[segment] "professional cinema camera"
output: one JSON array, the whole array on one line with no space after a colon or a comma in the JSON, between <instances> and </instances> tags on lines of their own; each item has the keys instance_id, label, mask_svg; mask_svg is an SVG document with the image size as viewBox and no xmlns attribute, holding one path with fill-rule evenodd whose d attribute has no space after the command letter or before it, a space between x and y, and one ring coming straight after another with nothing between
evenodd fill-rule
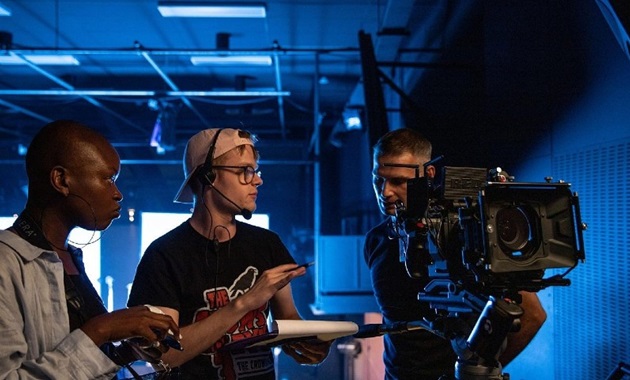
<instances>
[{"instance_id":1,"label":"professional cinema camera","mask_svg":"<svg viewBox=\"0 0 630 380\"><path fill-rule=\"evenodd\" d=\"M582 233L586 226L581 220L577 194L571 193L569 184L562 181L555 183L548 177L544 183L520 183L499 168L492 169L444 166L434 179L419 175L420 168L416 166L416 177L407 183L407 204L397 204L395 228L400 239L400 260L404 262L410 277L428 279L428 283L418 296L419 302L427 302L436 312L434 318L424 319L429 330L451 341L458 358L455 368L456 379L508 379L509 375L503 374L498 358L504 350L508 333L518 329L522 313L520 291L536 292L550 286L565 286L571 283L565 276L585 258ZM545 269L553 269L557 274L545 277Z\"/></svg>"}]
</instances>

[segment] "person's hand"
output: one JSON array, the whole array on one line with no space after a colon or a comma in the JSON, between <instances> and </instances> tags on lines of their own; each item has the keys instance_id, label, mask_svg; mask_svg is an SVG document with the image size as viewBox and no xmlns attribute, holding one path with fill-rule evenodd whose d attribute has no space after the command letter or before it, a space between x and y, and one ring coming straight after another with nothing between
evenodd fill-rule
<instances>
[{"instance_id":1,"label":"person's hand","mask_svg":"<svg viewBox=\"0 0 630 380\"><path fill-rule=\"evenodd\" d=\"M262 274L249 291L239 298L243 305L248 310L253 310L259 307L271 299L276 293L279 290L286 286L294 278L304 275L306 271L305 267L300 267L296 264L285 264L267 270Z\"/></svg>"},{"instance_id":2,"label":"person's hand","mask_svg":"<svg viewBox=\"0 0 630 380\"><path fill-rule=\"evenodd\" d=\"M179 337L179 328L170 316L153 312L146 306L136 306L131 308L119 310L97 316L87 321L81 328L95 343L99 346L107 342L113 342L136 337L140 337L145 339L150 343L156 343L164 338L167 334L172 333L175 337Z\"/></svg>"},{"instance_id":3,"label":"person's hand","mask_svg":"<svg viewBox=\"0 0 630 380\"><path fill-rule=\"evenodd\" d=\"M301 364L319 364L328 356L333 340L328 341L312 340L307 341L296 342L283 345L282 348L285 353L296 361Z\"/></svg>"}]
</instances>

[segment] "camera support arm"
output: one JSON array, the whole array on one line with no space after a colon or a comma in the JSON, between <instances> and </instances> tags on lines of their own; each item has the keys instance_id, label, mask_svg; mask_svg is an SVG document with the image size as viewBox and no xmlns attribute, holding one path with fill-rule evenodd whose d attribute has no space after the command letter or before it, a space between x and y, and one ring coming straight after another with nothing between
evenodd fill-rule
<instances>
[{"instance_id":1,"label":"camera support arm","mask_svg":"<svg viewBox=\"0 0 630 380\"><path fill-rule=\"evenodd\" d=\"M523 309L517 304L501 299L496 299L491 296L488 301L476 323L467 341L467 345L471 351L475 352L487 363L496 365L499 364L497 359L502 352L508 333L512 331L517 330L520 324L520 318L523 314Z\"/></svg>"},{"instance_id":2,"label":"camera support arm","mask_svg":"<svg viewBox=\"0 0 630 380\"><path fill-rule=\"evenodd\" d=\"M464 352L458 352L454 341L453 346L456 351L458 358L455 368L455 378L459 380L478 380L482 379L497 380L504 380L509 379L509 375L502 374L502 364L497 360L505 348L508 333L518 326L519 318L523 313L522 308L517 304L490 297L481 315L467 339Z\"/></svg>"},{"instance_id":3,"label":"camera support arm","mask_svg":"<svg viewBox=\"0 0 630 380\"><path fill-rule=\"evenodd\" d=\"M509 332L518 330L523 310L518 304L512 301L491 296L484 296L467 291L448 278L442 278L430 281L418 297L421 302L428 302L431 308L448 312L446 316L437 317L430 325L430 331L437 335L450 340L454 351L458 357L455 367L456 380L504 379L502 372L502 366L498 359L504 350Z\"/></svg>"}]
</instances>

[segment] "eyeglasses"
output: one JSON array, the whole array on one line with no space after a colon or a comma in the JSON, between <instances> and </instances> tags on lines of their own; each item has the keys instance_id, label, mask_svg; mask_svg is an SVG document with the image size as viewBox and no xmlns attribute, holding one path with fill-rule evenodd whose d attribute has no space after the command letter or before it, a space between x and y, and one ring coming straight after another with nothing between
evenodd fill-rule
<instances>
[{"instance_id":1,"label":"eyeglasses","mask_svg":"<svg viewBox=\"0 0 630 380\"><path fill-rule=\"evenodd\" d=\"M244 180L245 184L249 184L253 181L254 177L254 175L257 175L260 179L262 176L262 172L250 166L241 166L219 165L214 165L211 167L218 169L241 169L243 174L244 174Z\"/></svg>"}]
</instances>

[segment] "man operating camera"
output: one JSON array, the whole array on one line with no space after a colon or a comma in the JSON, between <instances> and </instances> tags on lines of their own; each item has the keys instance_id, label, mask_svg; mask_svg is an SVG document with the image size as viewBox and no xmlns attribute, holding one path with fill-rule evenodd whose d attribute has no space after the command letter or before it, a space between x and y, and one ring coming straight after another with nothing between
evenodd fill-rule
<instances>
[{"instance_id":1,"label":"man operating camera","mask_svg":"<svg viewBox=\"0 0 630 380\"><path fill-rule=\"evenodd\" d=\"M407 181L416 177L418 170L431 159L431 143L416 131L405 127L387 133L373 146L373 186L380 211L385 215L387 219L367 233L364 250L365 260L370 270L375 296L385 323L410 322L430 318L435 314L428 304L418 301L418 295L429 282L429 278L413 278L408 275L405 265L399 258L399 246L404 240L400 239L396 219L397 208L407 203ZM437 379L443 375L454 376L454 363L457 359L450 341L424 330L400 334L389 334L384 336L385 379ZM520 319L521 326L519 332L509 333L507 346L503 351L499 360L504 366L520 353L533 338L546 319L546 314L535 293L520 292L522 299L521 306L524 312ZM419 171L419 175L435 176L435 168L431 166Z\"/></svg>"}]
</instances>

